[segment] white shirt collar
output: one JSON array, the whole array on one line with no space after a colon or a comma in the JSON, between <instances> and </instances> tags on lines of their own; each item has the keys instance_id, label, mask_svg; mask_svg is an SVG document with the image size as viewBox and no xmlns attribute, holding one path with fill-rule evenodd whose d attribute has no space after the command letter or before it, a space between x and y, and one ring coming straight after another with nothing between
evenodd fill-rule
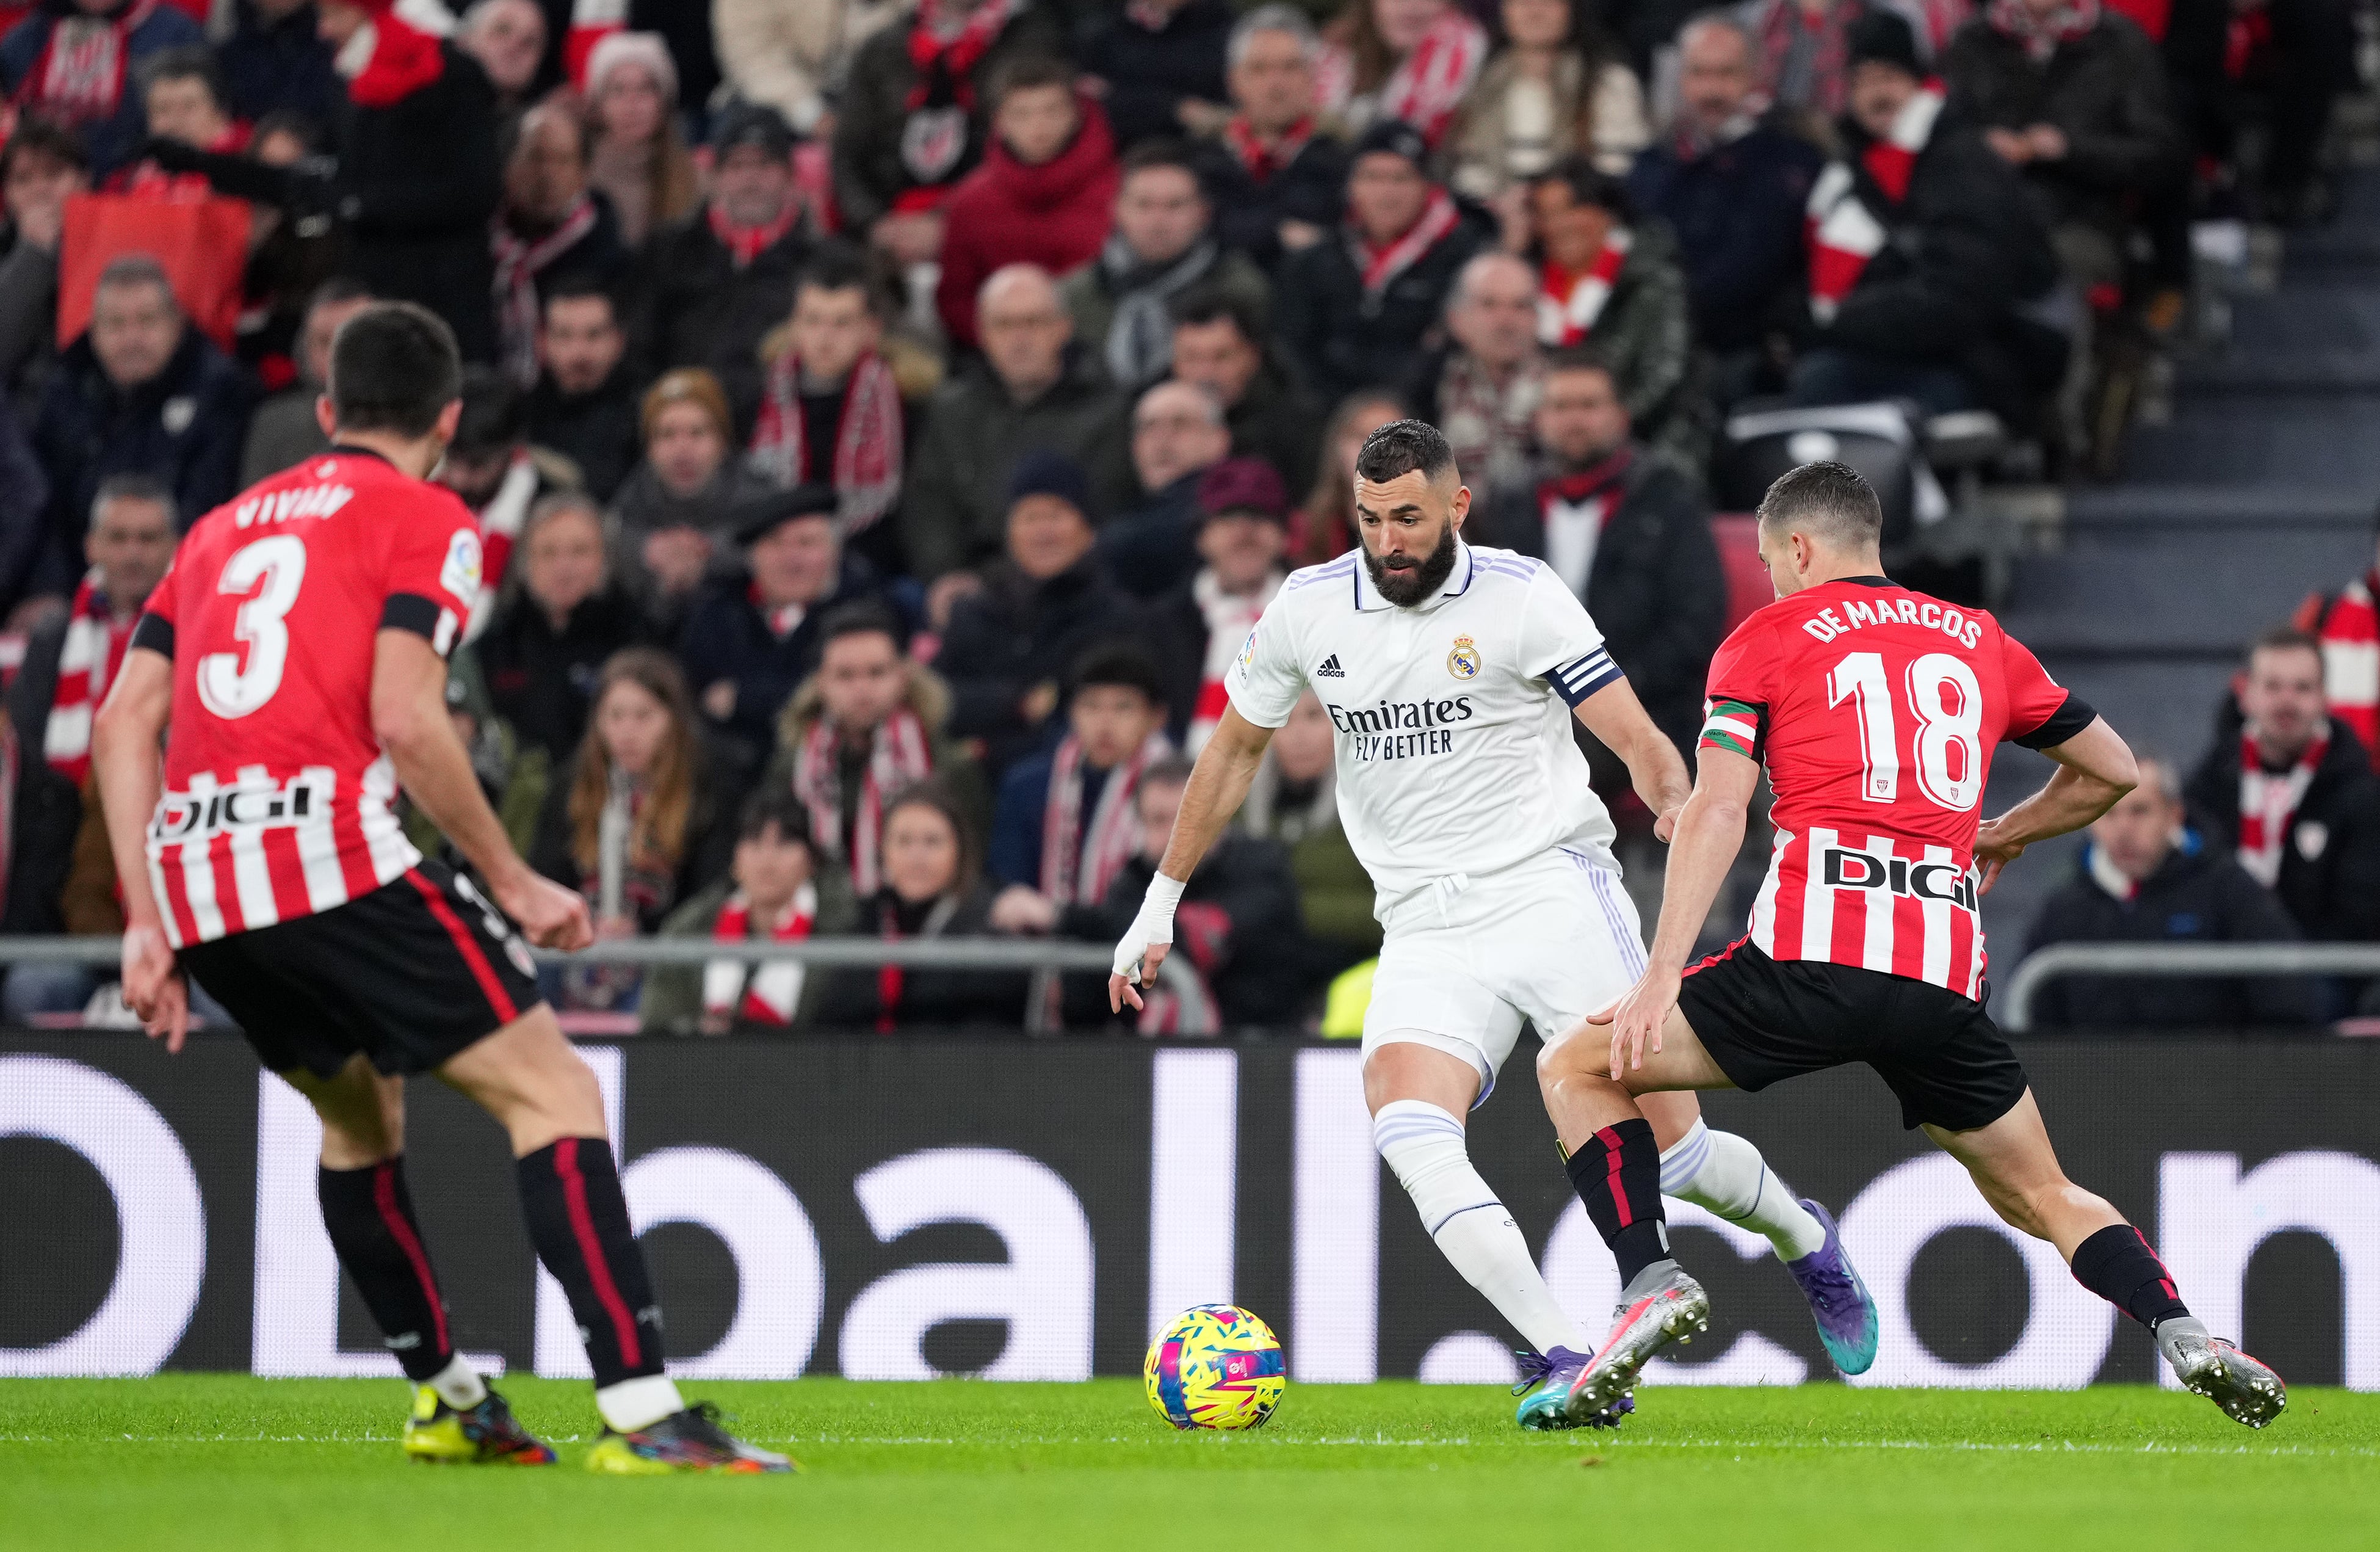
<instances>
[{"instance_id":1,"label":"white shirt collar","mask_svg":"<svg viewBox=\"0 0 2380 1552\"><path fill-rule=\"evenodd\" d=\"M1464 594L1473 581L1475 562L1471 547L1458 537L1456 541L1456 561L1447 579L1431 596L1412 606L1417 612L1430 612L1449 599ZM1373 612L1400 607L1381 596L1370 580L1368 565L1359 542L1353 573L1354 608L1359 612Z\"/></svg>"}]
</instances>

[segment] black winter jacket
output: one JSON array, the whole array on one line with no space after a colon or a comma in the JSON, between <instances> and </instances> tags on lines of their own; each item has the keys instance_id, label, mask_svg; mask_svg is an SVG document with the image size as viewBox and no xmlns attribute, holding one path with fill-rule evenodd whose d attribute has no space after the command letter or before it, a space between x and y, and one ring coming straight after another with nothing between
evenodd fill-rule
<instances>
[{"instance_id":1,"label":"black winter jacket","mask_svg":"<svg viewBox=\"0 0 2380 1552\"><path fill-rule=\"evenodd\" d=\"M1343 211L1349 160L1346 147L1330 135L1317 133L1288 165L1259 183L1221 141L1204 141L1199 157L1200 173L1215 211L1215 228L1221 241L1247 255L1269 274L1278 275L1287 257L1278 232L1283 221L1296 221L1330 232L1338 226Z\"/></svg>"},{"instance_id":2,"label":"black winter jacket","mask_svg":"<svg viewBox=\"0 0 2380 1552\"><path fill-rule=\"evenodd\" d=\"M630 358L641 381L674 367L701 367L714 373L727 391L740 440L747 440L764 386L759 343L789 314L794 277L811 250L800 224L741 270L710 227L708 208L699 208L686 221L657 234L648 242L636 281L632 316Z\"/></svg>"},{"instance_id":3,"label":"black winter jacket","mask_svg":"<svg viewBox=\"0 0 2380 1552\"><path fill-rule=\"evenodd\" d=\"M1417 351L1439 326L1446 298L1462 268L1489 239L1485 228L1465 218L1377 293L1366 292L1358 240L1342 226L1284 263L1275 295L1275 326L1280 342L1308 392L1328 405L1360 388L1402 381Z\"/></svg>"},{"instance_id":4,"label":"black winter jacket","mask_svg":"<svg viewBox=\"0 0 2380 1552\"><path fill-rule=\"evenodd\" d=\"M78 570L92 498L104 479L119 473L149 474L174 491L182 529L235 495L247 423L256 398L254 383L239 366L189 327L158 377L127 390L115 387L101 367L87 334L66 350L46 388L30 440L49 480L51 525L64 556Z\"/></svg>"},{"instance_id":5,"label":"black winter jacket","mask_svg":"<svg viewBox=\"0 0 2380 1552\"><path fill-rule=\"evenodd\" d=\"M947 730L953 737L984 739L986 770L995 778L1041 741L1043 727L1026 723L1019 707L1028 691L1042 684L1064 686L1078 658L1094 646L1136 637L1138 613L1094 558L1087 557L1074 568L1038 583L1003 560L987 568L984 592L957 601L934 665L953 691L953 704Z\"/></svg>"},{"instance_id":6,"label":"black winter jacket","mask_svg":"<svg viewBox=\"0 0 2380 1552\"><path fill-rule=\"evenodd\" d=\"M1176 111L1185 98L1220 104L1229 102L1225 81L1227 46L1237 16L1227 0L1192 0L1168 16L1162 29L1152 32L1120 9L1110 14L1085 43L1079 60L1085 71L1109 83L1103 103L1120 151L1142 140L1180 137L1184 131Z\"/></svg>"},{"instance_id":7,"label":"black winter jacket","mask_svg":"<svg viewBox=\"0 0 2380 1552\"><path fill-rule=\"evenodd\" d=\"M2306 938L2314 941L2369 941L2380 937L2380 780L2374 776L2365 749L2346 723L2332 717L2329 744L2285 837L2276 893ZM2240 827L2240 739L2228 705L2215 747L2192 775L2183 793L2194 823L2217 848L2236 849Z\"/></svg>"},{"instance_id":8,"label":"black winter jacket","mask_svg":"<svg viewBox=\"0 0 2380 1552\"><path fill-rule=\"evenodd\" d=\"M1230 829L1211 848L1187 881L1176 916L1176 953L1186 954L1213 994L1225 1028L1293 1022L1308 990L1305 972L1309 960L1299 898L1287 850L1275 842ZM1059 935L1111 945L1131 927L1156 868L1137 855L1119 872L1100 904L1070 906L1060 914ZM1093 976L1067 978L1067 1022L1096 1025L1110 1020L1105 984Z\"/></svg>"}]
</instances>

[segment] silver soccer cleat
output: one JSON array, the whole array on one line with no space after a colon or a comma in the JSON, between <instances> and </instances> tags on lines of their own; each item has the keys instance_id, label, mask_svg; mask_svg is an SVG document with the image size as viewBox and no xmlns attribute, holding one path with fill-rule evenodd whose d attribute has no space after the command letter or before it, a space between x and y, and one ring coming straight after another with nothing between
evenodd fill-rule
<instances>
[{"instance_id":1,"label":"silver soccer cleat","mask_svg":"<svg viewBox=\"0 0 2380 1552\"><path fill-rule=\"evenodd\" d=\"M2166 1355L2183 1387L2212 1400L2231 1419L2252 1428L2262 1428L2278 1417L2287 1404L2286 1384L2273 1369L2228 1341L2193 1330L2176 1334Z\"/></svg>"},{"instance_id":2,"label":"silver soccer cleat","mask_svg":"<svg viewBox=\"0 0 2380 1552\"><path fill-rule=\"evenodd\" d=\"M1707 1330L1710 1300L1703 1287L1682 1270L1674 1269L1653 1289L1622 1304L1604 1342L1571 1385L1566 1408L1571 1423L1579 1426L1614 1410L1632 1391L1643 1364L1673 1341L1682 1343Z\"/></svg>"}]
</instances>

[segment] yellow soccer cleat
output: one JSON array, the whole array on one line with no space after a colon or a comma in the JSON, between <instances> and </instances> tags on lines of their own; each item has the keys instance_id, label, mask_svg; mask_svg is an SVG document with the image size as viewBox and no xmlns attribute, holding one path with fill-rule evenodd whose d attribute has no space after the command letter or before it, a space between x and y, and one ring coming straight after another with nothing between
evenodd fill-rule
<instances>
[{"instance_id":1,"label":"yellow soccer cleat","mask_svg":"<svg viewBox=\"0 0 2380 1552\"><path fill-rule=\"evenodd\" d=\"M514 1417L503 1398L492 1389L476 1407L460 1411L446 1403L431 1386L419 1387L413 1411L403 1434L402 1447L408 1459L428 1463L506 1463L523 1465L550 1465L558 1459L552 1448L533 1436Z\"/></svg>"},{"instance_id":2,"label":"yellow soccer cleat","mask_svg":"<svg viewBox=\"0 0 2380 1552\"><path fill-rule=\"evenodd\" d=\"M739 1441L719 1426L716 1407L700 1401L640 1430L622 1434L607 1428L587 1456L587 1469L602 1474L662 1474L683 1473L752 1474L786 1473L799 1469L789 1457Z\"/></svg>"}]
</instances>

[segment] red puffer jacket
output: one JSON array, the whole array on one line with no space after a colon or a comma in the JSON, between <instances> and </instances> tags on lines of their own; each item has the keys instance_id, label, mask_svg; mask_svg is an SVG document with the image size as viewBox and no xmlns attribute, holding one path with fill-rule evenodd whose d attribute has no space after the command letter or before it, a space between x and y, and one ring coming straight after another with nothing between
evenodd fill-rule
<instances>
[{"instance_id":1,"label":"red puffer jacket","mask_svg":"<svg viewBox=\"0 0 2380 1552\"><path fill-rule=\"evenodd\" d=\"M976 298L984 280L1010 263L1029 263L1060 276L1096 257L1107 237L1119 177L1111 132L1100 106L1087 99L1077 99L1083 122L1073 141L1052 160L1038 165L1024 165L996 139L980 165L962 181L942 207L946 226L936 305L953 345L972 348L976 343Z\"/></svg>"}]
</instances>

